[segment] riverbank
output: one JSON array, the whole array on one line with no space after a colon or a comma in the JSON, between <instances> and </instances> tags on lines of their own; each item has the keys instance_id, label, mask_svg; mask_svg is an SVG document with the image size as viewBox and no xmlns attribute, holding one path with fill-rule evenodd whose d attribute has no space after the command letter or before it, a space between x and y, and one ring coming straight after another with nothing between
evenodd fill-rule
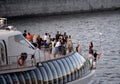
<instances>
[{"instance_id":1,"label":"riverbank","mask_svg":"<svg viewBox=\"0 0 120 84\"><path fill-rule=\"evenodd\" d=\"M1 1L0 2L0 17L6 17L19 16L36 15L49 15L64 14L77 13L89 11L91 12L92 11L109 10L119 9L120 7L120 0L46 0L48 1L40 0L23 0L17 1L3 0Z\"/></svg>"}]
</instances>

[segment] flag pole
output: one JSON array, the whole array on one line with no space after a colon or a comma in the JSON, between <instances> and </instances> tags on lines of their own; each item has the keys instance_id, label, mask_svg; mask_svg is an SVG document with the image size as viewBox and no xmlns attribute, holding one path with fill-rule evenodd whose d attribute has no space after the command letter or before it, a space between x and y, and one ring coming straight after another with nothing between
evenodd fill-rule
<instances>
[{"instance_id":1,"label":"flag pole","mask_svg":"<svg viewBox=\"0 0 120 84\"><path fill-rule=\"evenodd\" d=\"M103 35L100 31L99 35L100 43L100 52L101 52L98 57L98 58L102 57L100 56L104 54L103 53L102 42L102 35Z\"/></svg>"}]
</instances>

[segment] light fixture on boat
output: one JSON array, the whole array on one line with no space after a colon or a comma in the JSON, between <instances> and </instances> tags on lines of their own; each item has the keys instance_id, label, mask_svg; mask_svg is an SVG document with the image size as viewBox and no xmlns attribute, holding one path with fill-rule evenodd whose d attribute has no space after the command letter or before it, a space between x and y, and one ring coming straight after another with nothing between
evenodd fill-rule
<instances>
[{"instance_id":1,"label":"light fixture on boat","mask_svg":"<svg viewBox=\"0 0 120 84\"><path fill-rule=\"evenodd\" d=\"M13 26L9 26L5 29L8 30L10 30L8 31L12 30L16 31L16 28Z\"/></svg>"},{"instance_id":2,"label":"light fixture on boat","mask_svg":"<svg viewBox=\"0 0 120 84\"><path fill-rule=\"evenodd\" d=\"M0 24L1 26L4 22L4 20L0 19Z\"/></svg>"},{"instance_id":3,"label":"light fixture on boat","mask_svg":"<svg viewBox=\"0 0 120 84\"><path fill-rule=\"evenodd\" d=\"M8 26L9 29L12 29L14 27L12 26Z\"/></svg>"},{"instance_id":4,"label":"light fixture on boat","mask_svg":"<svg viewBox=\"0 0 120 84\"><path fill-rule=\"evenodd\" d=\"M7 23L7 19L5 18L0 18L0 27L1 29L4 25L5 21L5 19Z\"/></svg>"},{"instance_id":5,"label":"light fixture on boat","mask_svg":"<svg viewBox=\"0 0 120 84\"><path fill-rule=\"evenodd\" d=\"M7 26L7 18L0 18L0 28L3 29L10 30L8 31L12 30L16 31L16 28L13 26Z\"/></svg>"},{"instance_id":6,"label":"light fixture on boat","mask_svg":"<svg viewBox=\"0 0 120 84\"><path fill-rule=\"evenodd\" d=\"M4 21L5 19L4 18L0 18L0 28L4 26Z\"/></svg>"}]
</instances>

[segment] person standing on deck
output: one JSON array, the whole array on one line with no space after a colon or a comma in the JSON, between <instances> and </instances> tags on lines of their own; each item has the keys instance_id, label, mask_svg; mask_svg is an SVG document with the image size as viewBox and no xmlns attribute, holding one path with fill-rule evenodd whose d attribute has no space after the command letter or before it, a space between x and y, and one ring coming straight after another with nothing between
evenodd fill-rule
<instances>
[{"instance_id":1,"label":"person standing on deck","mask_svg":"<svg viewBox=\"0 0 120 84\"><path fill-rule=\"evenodd\" d=\"M47 41L49 37L48 38L48 33L45 33L44 38L44 39L42 40Z\"/></svg>"},{"instance_id":2,"label":"person standing on deck","mask_svg":"<svg viewBox=\"0 0 120 84\"><path fill-rule=\"evenodd\" d=\"M58 30L55 36L57 42L60 36L60 32Z\"/></svg>"},{"instance_id":3,"label":"person standing on deck","mask_svg":"<svg viewBox=\"0 0 120 84\"><path fill-rule=\"evenodd\" d=\"M76 48L76 51L81 54L81 46L78 44Z\"/></svg>"},{"instance_id":4,"label":"person standing on deck","mask_svg":"<svg viewBox=\"0 0 120 84\"><path fill-rule=\"evenodd\" d=\"M26 39L27 33L27 31L25 29L23 35Z\"/></svg>"},{"instance_id":5,"label":"person standing on deck","mask_svg":"<svg viewBox=\"0 0 120 84\"><path fill-rule=\"evenodd\" d=\"M93 67L93 53L94 55L93 49L93 45L92 40L89 44L89 56L88 54L89 58L89 61L90 69L94 68Z\"/></svg>"},{"instance_id":6,"label":"person standing on deck","mask_svg":"<svg viewBox=\"0 0 120 84\"><path fill-rule=\"evenodd\" d=\"M89 45L89 54L92 54L93 56L93 45L92 40Z\"/></svg>"},{"instance_id":7,"label":"person standing on deck","mask_svg":"<svg viewBox=\"0 0 120 84\"><path fill-rule=\"evenodd\" d=\"M27 36L26 37L27 40L32 43L33 39L33 38L32 34L28 32Z\"/></svg>"},{"instance_id":8,"label":"person standing on deck","mask_svg":"<svg viewBox=\"0 0 120 84\"><path fill-rule=\"evenodd\" d=\"M55 51L56 39L54 37L51 42L52 44L52 54L55 58Z\"/></svg>"},{"instance_id":9,"label":"person standing on deck","mask_svg":"<svg viewBox=\"0 0 120 84\"><path fill-rule=\"evenodd\" d=\"M34 34L33 36L33 40L32 44L36 47L38 47L37 40L38 35Z\"/></svg>"},{"instance_id":10,"label":"person standing on deck","mask_svg":"<svg viewBox=\"0 0 120 84\"><path fill-rule=\"evenodd\" d=\"M64 42L67 43L67 39L68 37L66 33L67 32L64 32L63 37Z\"/></svg>"},{"instance_id":11,"label":"person standing on deck","mask_svg":"<svg viewBox=\"0 0 120 84\"><path fill-rule=\"evenodd\" d=\"M69 37L68 36L66 47L67 45L67 52L69 53L73 51L73 45L72 40L70 34Z\"/></svg>"},{"instance_id":12,"label":"person standing on deck","mask_svg":"<svg viewBox=\"0 0 120 84\"><path fill-rule=\"evenodd\" d=\"M60 51L61 44L61 41L60 40L62 39L58 39L57 43L56 41L55 50L55 55L58 54L58 56L61 52Z\"/></svg>"},{"instance_id":13,"label":"person standing on deck","mask_svg":"<svg viewBox=\"0 0 120 84\"><path fill-rule=\"evenodd\" d=\"M41 49L41 47L43 44L44 43L43 40L40 36L41 35L38 35L37 40L38 48Z\"/></svg>"}]
</instances>

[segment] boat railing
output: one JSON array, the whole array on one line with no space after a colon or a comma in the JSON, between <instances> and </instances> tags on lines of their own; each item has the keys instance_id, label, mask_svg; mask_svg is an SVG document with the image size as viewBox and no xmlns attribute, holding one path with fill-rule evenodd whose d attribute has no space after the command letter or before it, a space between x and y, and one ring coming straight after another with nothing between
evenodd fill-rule
<instances>
[{"instance_id":1,"label":"boat railing","mask_svg":"<svg viewBox=\"0 0 120 84\"><path fill-rule=\"evenodd\" d=\"M18 55L20 56L8 56L8 63L7 64L3 64L1 65L0 63L0 72L2 71L6 71L4 70L8 71L12 70L10 71L15 70L13 71L18 70L23 71L27 70L34 69L36 64L42 62L54 59L58 59L59 58L64 57L76 51L73 50L72 52L67 52L65 55L61 54L57 54L54 58L54 55L52 55L50 48L48 48L42 47L39 51L38 49L39 53L39 56L35 56L35 54L33 57L33 54L29 54L27 55L27 59L25 60L21 60L20 57L22 56ZM85 60L89 62L89 60L87 59Z\"/></svg>"},{"instance_id":2,"label":"boat railing","mask_svg":"<svg viewBox=\"0 0 120 84\"><path fill-rule=\"evenodd\" d=\"M56 54L56 56L54 56L51 52L51 48L47 47L49 48L42 47L40 50L40 53L39 62L47 61L52 59L56 59L67 56L77 51L74 50L74 49L70 52L69 53L67 49L66 52L66 54ZM93 57L91 60L89 57L81 55L86 59L87 65L88 63L88 67L91 71L93 68ZM44 58L41 58L41 54L43 57ZM79 51L78 53L80 54Z\"/></svg>"},{"instance_id":3,"label":"boat railing","mask_svg":"<svg viewBox=\"0 0 120 84\"><path fill-rule=\"evenodd\" d=\"M54 59L60 58L70 54L74 52L74 50L73 50L70 52L69 53L67 49L66 48L64 55L63 52L60 52L55 55L52 54L52 49L49 47L45 48L47 47L42 47L40 50L40 56L39 61L41 62L49 60ZM43 58L42 59L42 57L43 57Z\"/></svg>"},{"instance_id":4,"label":"boat railing","mask_svg":"<svg viewBox=\"0 0 120 84\"><path fill-rule=\"evenodd\" d=\"M0 71L9 70L25 69L34 67L38 62L42 62L54 59L60 58L64 56L66 56L62 54L56 54L55 58L51 52L50 48L48 48L42 47L39 51L38 49L39 53L39 56L35 56L35 54L33 57L33 54L29 54L27 55L27 59L25 60L20 59L21 56L20 55L18 56L8 56L7 60L8 58L7 63L3 64L4 63L0 63ZM65 54L67 55L73 52L73 51L69 53L67 53Z\"/></svg>"},{"instance_id":5,"label":"boat railing","mask_svg":"<svg viewBox=\"0 0 120 84\"><path fill-rule=\"evenodd\" d=\"M31 69L29 68L33 68L36 63L34 58L30 58L32 57L32 55L28 55L26 60L20 59L20 56L8 56L8 62L9 63L0 65L0 71L8 70L12 70L25 69L26 71L27 68Z\"/></svg>"}]
</instances>

